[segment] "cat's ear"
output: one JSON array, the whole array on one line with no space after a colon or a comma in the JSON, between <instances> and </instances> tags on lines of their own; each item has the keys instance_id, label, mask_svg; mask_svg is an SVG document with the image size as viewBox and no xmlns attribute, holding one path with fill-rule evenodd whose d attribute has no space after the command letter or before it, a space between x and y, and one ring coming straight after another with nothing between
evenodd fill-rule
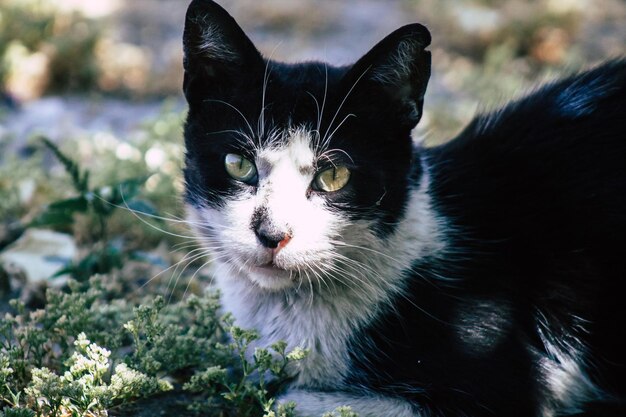
<instances>
[{"instance_id":1,"label":"cat's ear","mask_svg":"<svg viewBox=\"0 0 626 417\"><path fill-rule=\"evenodd\" d=\"M422 115L423 101L431 71L431 57L430 52L424 49L431 43L431 37L427 28L419 24L411 24L402 27L389 35L377 44L367 53L353 65L344 78L347 87L363 91L367 94L373 93L372 101L376 103L376 95L382 94L391 100L394 106L393 113L398 117L397 121L410 128L414 127L419 121Z\"/></svg>"},{"instance_id":2,"label":"cat's ear","mask_svg":"<svg viewBox=\"0 0 626 417\"><path fill-rule=\"evenodd\" d=\"M183 39L184 59L183 63L184 71L183 92L190 103L205 98L219 96L228 89L240 84L247 77L254 77L256 73L263 71L264 65L263 58L254 45L235 21L222 7L210 0L193 0L187 9Z\"/></svg>"}]
</instances>

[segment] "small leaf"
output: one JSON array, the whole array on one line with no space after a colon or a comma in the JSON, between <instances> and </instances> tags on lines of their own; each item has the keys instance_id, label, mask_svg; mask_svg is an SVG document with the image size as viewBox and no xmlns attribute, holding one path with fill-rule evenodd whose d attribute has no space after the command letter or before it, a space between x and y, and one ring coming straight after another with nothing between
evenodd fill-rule
<instances>
[{"instance_id":1,"label":"small leaf","mask_svg":"<svg viewBox=\"0 0 626 417\"><path fill-rule=\"evenodd\" d=\"M68 274L74 274L75 270L75 268L72 264L63 268L56 272L51 276L50 275L50 279L54 279L62 276Z\"/></svg>"},{"instance_id":2,"label":"small leaf","mask_svg":"<svg viewBox=\"0 0 626 417\"><path fill-rule=\"evenodd\" d=\"M55 211L66 211L71 213L78 212L86 212L88 209L88 202L85 196L81 196L58 201L53 203L49 205L48 209Z\"/></svg>"},{"instance_id":3,"label":"small leaf","mask_svg":"<svg viewBox=\"0 0 626 417\"><path fill-rule=\"evenodd\" d=\"M39 214L35 219L34 219L29 223L29 227L52 226L56 226L69 225L73 224L74 219L71 212L63 210L55 210L49 209Z\"/></svg>"},{"instance_id":4,"label":"small leaf","mask_svg":"<svg viewBox=\"0 0 626 417\"><path fill-rule=\"evenodd\" d=\"M81 173L79 165L74 161L63 153L57 145L45 137L41 139L43 143L56 157L62 164L67 172L71 176L74 187L78 192L85 193L88 189L88 180L89 176L88 172Z\"/></svg>"},{"instance_id":5,"label":"small leaf","mask_svg":"<svg viewBox=\"0 0 626 417\"><path fill-rule=\"evenodd\" d=\"M271 345L271 347L274 351L280 355L283 355L285 352L287 345L287 344L285 341L281 340Z\"/></svg>"},{"instance_id":6,"label":"small leaf","mask_svg":"<svg viewBox=\"0 0 626 417\"><path fill-rule=\"evenodd\" d=\"M99 215L105 217L109 215L114 211L116 207L106 198L102 196L102 193L105 193L109 191L108 188L102 188L104 189L97 190L92 193L93 198L91 200L91 204L95 212Z\"/></svg>"},{"instance_id":7,"label":"small leaf","mask_svg":"<svg viewBox=\"0 0 626 417\"><path fill-rule=\"evenodd\" d=\"M125 180L117 184L113 184L110 186L113 190L113 194L109 202L116 205L119 205L132 200L138 195L149 176L143 176Z\"/></svg>"}]
</instances>

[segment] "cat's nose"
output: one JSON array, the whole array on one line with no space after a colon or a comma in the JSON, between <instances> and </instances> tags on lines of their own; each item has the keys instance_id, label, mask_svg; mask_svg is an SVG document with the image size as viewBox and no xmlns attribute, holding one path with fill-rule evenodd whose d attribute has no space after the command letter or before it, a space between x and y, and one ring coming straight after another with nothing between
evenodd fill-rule
<instances>
[{"instance_id":1,"label":"cat's nose","mask_svg":"<svg viewBox=\"0 0 626 417\"><path fill-rule=\"evenodd\" d=\"M290 234L286 232L282 231L270 226L266 222L262 222L258 226L254 228L255 234L260 243L267 248L272 249L280 249L286 245L291 238Z\"/></svg>"}]
</instances>

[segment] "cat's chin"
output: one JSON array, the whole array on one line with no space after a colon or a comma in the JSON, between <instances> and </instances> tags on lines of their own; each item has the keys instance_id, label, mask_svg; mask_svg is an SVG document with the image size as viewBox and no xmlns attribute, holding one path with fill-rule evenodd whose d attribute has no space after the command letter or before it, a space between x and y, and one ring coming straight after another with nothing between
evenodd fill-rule
<instances>
[{"instance_id":1,"label":"cat's chin","mask_svg":"<svg viewBox=\"0 0 626 417\"><path fill-rule=\"evenodd\" d=\"M282 290L293 286L292 272L272 266L252 266L248 268L248 277L253 283L266 290L273 291Z\"/></svg>"}]
</instances>

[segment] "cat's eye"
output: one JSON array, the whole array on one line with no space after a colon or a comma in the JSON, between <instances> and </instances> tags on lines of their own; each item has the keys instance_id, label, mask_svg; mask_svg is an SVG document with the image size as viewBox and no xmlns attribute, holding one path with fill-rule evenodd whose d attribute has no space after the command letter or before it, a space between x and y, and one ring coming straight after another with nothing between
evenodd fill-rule
<instances>
[{"instance_id":1,"label":"cat's eye","mask_svg":"<svg viewBox=\"0 0 626 417\"><path fill-rule=\"evenodd\" d=\"M314 188L321 191L330 192L339 190L346 186L350 178L350 170L344 166L336 166L319 172L315 177L313 183Z\"/></svg>"},{"instance_id":2,"label":"cat's eye","mask_svg":"<svg viewBox=\"0 0 626 417\"><path fill-rule=\"evenodd\" d=\"M246 158L240 155L231 153L226 155L224 161L225 169L231 177L239 181L247 183L252 183L256 179L257 171L253 162Z\"/></svg>"}]
</instances>

